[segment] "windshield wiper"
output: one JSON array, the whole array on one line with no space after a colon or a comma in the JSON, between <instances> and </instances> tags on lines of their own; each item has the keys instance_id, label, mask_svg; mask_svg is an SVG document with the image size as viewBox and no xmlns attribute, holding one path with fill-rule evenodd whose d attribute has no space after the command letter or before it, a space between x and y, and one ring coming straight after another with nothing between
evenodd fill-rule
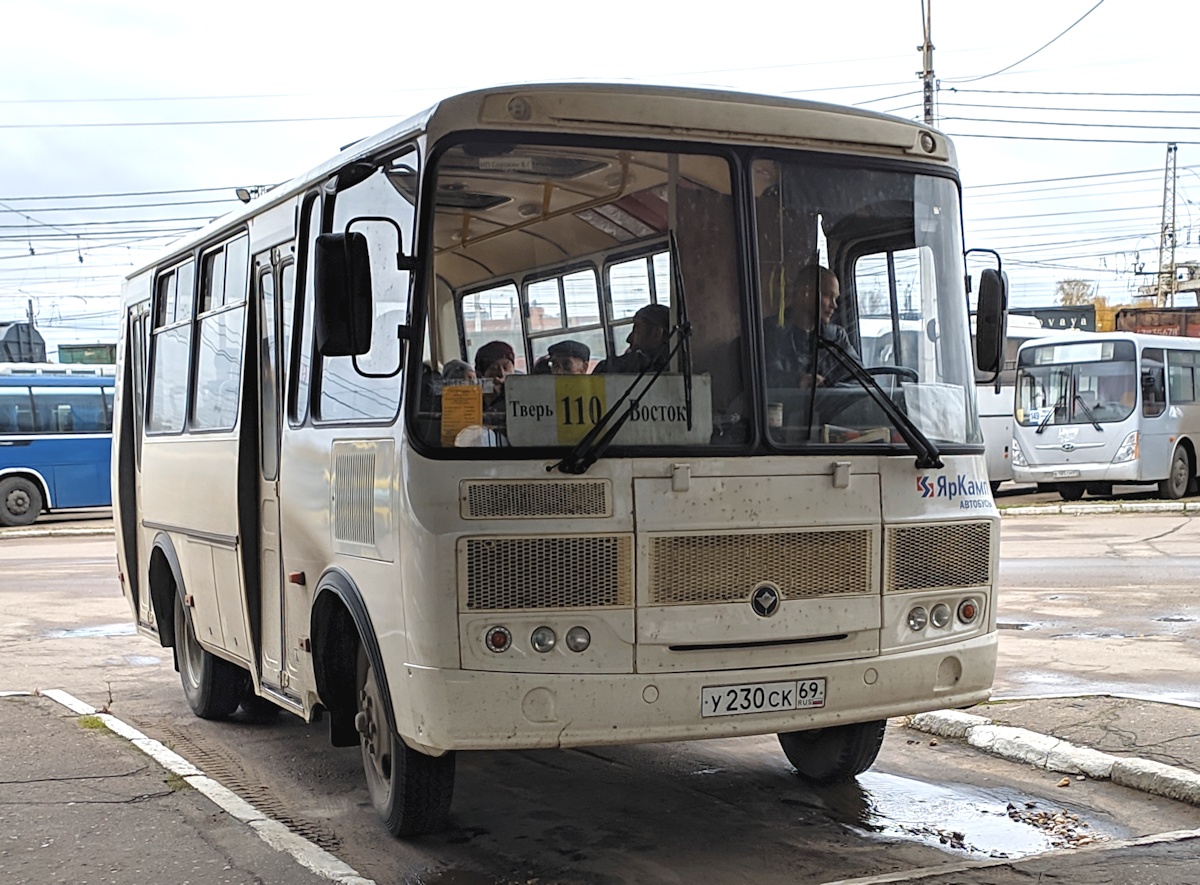
<instances>
[{"instance_id":1,"label":"windshield wiper","mask_svg":"<svg viewBox=\"0 0 1200 885\"><path fill-rule=\"evenodd\" d=\"M876 402L917 456L916 467L920 469L939 469L944 467L938 448L916 425L907 414L896 405L873 377L837 342L818 334L818 346L827 348L838 362L867 392Z\"/></svg>"},{"instance_id":2,"label":"windshield wiper","mask_svg":"<svg viewBox=\"0 0 1200 885\"><path fill-rule=\"evenodd\" d=\"M1103 428L1094 416L1091 410L1079 394L1075 394L1075 401L1081 408L1088 419L1097 430L1103 432Z\"/></svg>"},{"instance_id":3,"label":"windshield wiper","mask_svg":"<svg viewBox=\"0 0 1200 885\"><path fill-rule=\"evenodd\" d=\"M679 252L674 230L669 233L669 254L677 290L678 323L670 335L678 335L678 340L639 395L614 423L605 431L606 426L654 364L647 365L618 399L565 458L547 468L547 473L555 470L576 475L584 474L605 452L636 407L639 398L647 393L678 352L682 354L684 392L687 430L693 429L693 403L692 392L693 382L690 347L691 324L688 318L687 304Z\"/></svg>"},{"instance_id":4,"label":"windshield wiper","mask_svg":"<svg viewBox=\"0 0 1200 885\"><path fill-rule=\"evenodd\" d=\"M1064 391L1054 406L1040 421L1035 431L1036 434L1042 434L1049 423L1051 418L1061 409L1065 407L1068 395L1066 389ZM1061 381L1065 377L1065 373L1059 372L1058 376Z\"/></svg>"},{"instance_id":5,"label":"windshield wiper","mask_svg":"<svg viewBox=\"0 0 1200 885\"><path fill-rule=\"evenodd\" d=\"M616 401L602 416L566 457L554 464L547 466L547 473L555 470L574 475L582 475L602 456L636 407L640 397L646 394L662 374L691 333L691 326L680 322L670 334L679 338L663 361L659 362L653 376L648 381L638 397L633 398L629 408L624 409L616 420L612 419L655 364L651 363L644 368Z\"/></svg>"}]
</instances>

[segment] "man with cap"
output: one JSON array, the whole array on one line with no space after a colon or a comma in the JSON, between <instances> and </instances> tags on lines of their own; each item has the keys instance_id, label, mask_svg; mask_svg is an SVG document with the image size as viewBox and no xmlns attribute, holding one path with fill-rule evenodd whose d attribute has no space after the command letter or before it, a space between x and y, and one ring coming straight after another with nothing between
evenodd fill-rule
<instances>
[{"instance_id":1,"label":"man with cap","mask_svg":"<svg viewBox=\"0 0 1200 885\"><path fill-rule=\"evenodd\" d=\"M587 374L590 357L590 349L584 343L573 340L564 340L551 345L548 349L548 353L551 373L558 375L578 375Z\"/></svg>"},{"instance_id":2,"label":"man with cap","mask_svg":"<svg viewBox=\"0 0 1200 885\"><path fill-rule=\"evenodd\" d=\"M594 370L594 374L609 373L639 374L645 369L654 370L666 365L669 354L670 313L667 305L651 304L640 308L634 315L632 328L626 340L629 346L625 353L610 360L603 360Z\"/></svg>"}]
</instances>

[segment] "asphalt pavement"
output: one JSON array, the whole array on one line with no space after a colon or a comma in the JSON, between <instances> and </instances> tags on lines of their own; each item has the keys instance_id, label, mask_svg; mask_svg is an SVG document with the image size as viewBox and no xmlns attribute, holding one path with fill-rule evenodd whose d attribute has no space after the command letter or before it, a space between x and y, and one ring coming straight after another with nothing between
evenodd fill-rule
<instances>
[{"instance_id":1,"label":"asphalt pavement","mask_svg":"<svg viewBox=\"0 0 1200 885\"><path fill-rule=\"evenodd\" d=\"M7 737L0 763L0 881L7 883L243 883L255 885L328 883L371 884L345 863L267 817L176 754L113 717L54 690L37 693L0 693L0 732ZM1200 806L1200 707L1099 694L1086 697L1044 697L994 702L963 711L943 711L910 717L908 726L935 739L965 742L977 750L1063 774L1063 790L1079 779L1101 780ZM1015 859L956 862L927 869L840 881L835 885L871 885L903 882L930 885L1013 885L1038 881L1067 885L1194 885L1200 881L1200 830L1196 830L1098 844ZM1057 504L1045 501L1004 508L1006 513L1133 512L1200 513L1200 502L1104 501ZM112 532L111 518L0 530L0 537Z\"/></svg>"}]
</instances>

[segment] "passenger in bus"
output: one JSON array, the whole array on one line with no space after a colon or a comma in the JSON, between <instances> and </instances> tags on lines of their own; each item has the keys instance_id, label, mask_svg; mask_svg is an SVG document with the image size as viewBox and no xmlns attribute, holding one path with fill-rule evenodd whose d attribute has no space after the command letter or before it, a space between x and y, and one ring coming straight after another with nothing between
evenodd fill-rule
<instances>
[{"instance_id":1,"label":"passenger in bus","mask_svg":"<svg viewBox=\"0 0 1200 885\"><path fill-rule=\"evenodd\" d=\"M442 376L444 383L451 384L468 384L477 382L476 370L466 361L458 359L450 359L443 365Z\"/></svg>"},{"instance_id":2,"label":"passenger in bus","mask_svg":"<svg viewBox=\"0 0 1200 885\"><path fill-rule=\"evenodd\" d=\"M536 359L531 370L531 374L535 375L552 374L552 369L549 355L544 355Z\"/></svg>"},{"instance_id":3,"label":"passenger in bus","mask_svg":"<svg viewBox=\"0 0 1200 885\"><path fill-rule=\"evenodd\" d=\"M651 304L641 308L634 314L632 328L626 340L629 346L624 354L600 362L593 371L594 374L612 373L637 374L645 370L656 370L666 365L670 351L670 313L667 305Z\"/></svg>"},{"instance_id":4,"label":"passenger in bus","mask_svg":"<svg viewBox=\"0 0 1200 885\"><path fill-rule=\"evenodd\" d=\"M819 329L820 337L841 346L856 363L862 363L845 329L832 321L840 294L839 280L832 271L820 265L812 264L801 269L794 283L784 293L784 310L782 318L770 315L764 322L764 337L768 386L783 387L807 387L833 384L848 378L849 374L827 347L818 348L814 333Z\"/></svg>"},{"instance_id":5,"label":"passenger in bus","mask_svg":"<svg viewBox=\"0 0 1200 885\"><path fill-rule=\"evenodd\" d=\"M498 339L480 347L475 356L475 370L478 376L485 380L483 405L485 425L503 428L505 421L504 381L507 376L515 373L515 353L511 345ZM489 393L487 381L489 380L491 389Z\"/></svg>"},{"instance_id":6,"label":"passenger in bus","mask_svg":"<svg viewBox=\"0 0 1200 885\"><path fill-rule=\"evenodd\" d=\"M590 360L590 349L584 343L573 340L566 340L555 343L548 348L548 354L551 374L560 375L580 375L587 374Z\"/></svg>"}]
</instances>

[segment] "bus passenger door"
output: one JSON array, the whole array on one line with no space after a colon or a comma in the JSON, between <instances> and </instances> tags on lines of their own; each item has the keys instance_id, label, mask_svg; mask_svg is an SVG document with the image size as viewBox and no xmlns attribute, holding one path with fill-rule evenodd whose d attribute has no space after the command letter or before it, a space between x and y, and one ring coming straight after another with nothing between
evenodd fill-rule
<instances>
[{"instance_id":1,"label":"bus passenger door","mask_svg":"<svg viewBox=\"0 0 1200 885\"><path fill-rule=\"evenodd\" d=\"M289 694L285 667L284 596L278 492L281 406L279 300L277 296L277 283L287 284L292 278L292 266L277 267L279 249L274 256L263 252L254 261L258 310L257 373L260 405L259 446L259 561L261 621L260 678L263 685L280 693Z\"/></svg>"}]
</instances>

